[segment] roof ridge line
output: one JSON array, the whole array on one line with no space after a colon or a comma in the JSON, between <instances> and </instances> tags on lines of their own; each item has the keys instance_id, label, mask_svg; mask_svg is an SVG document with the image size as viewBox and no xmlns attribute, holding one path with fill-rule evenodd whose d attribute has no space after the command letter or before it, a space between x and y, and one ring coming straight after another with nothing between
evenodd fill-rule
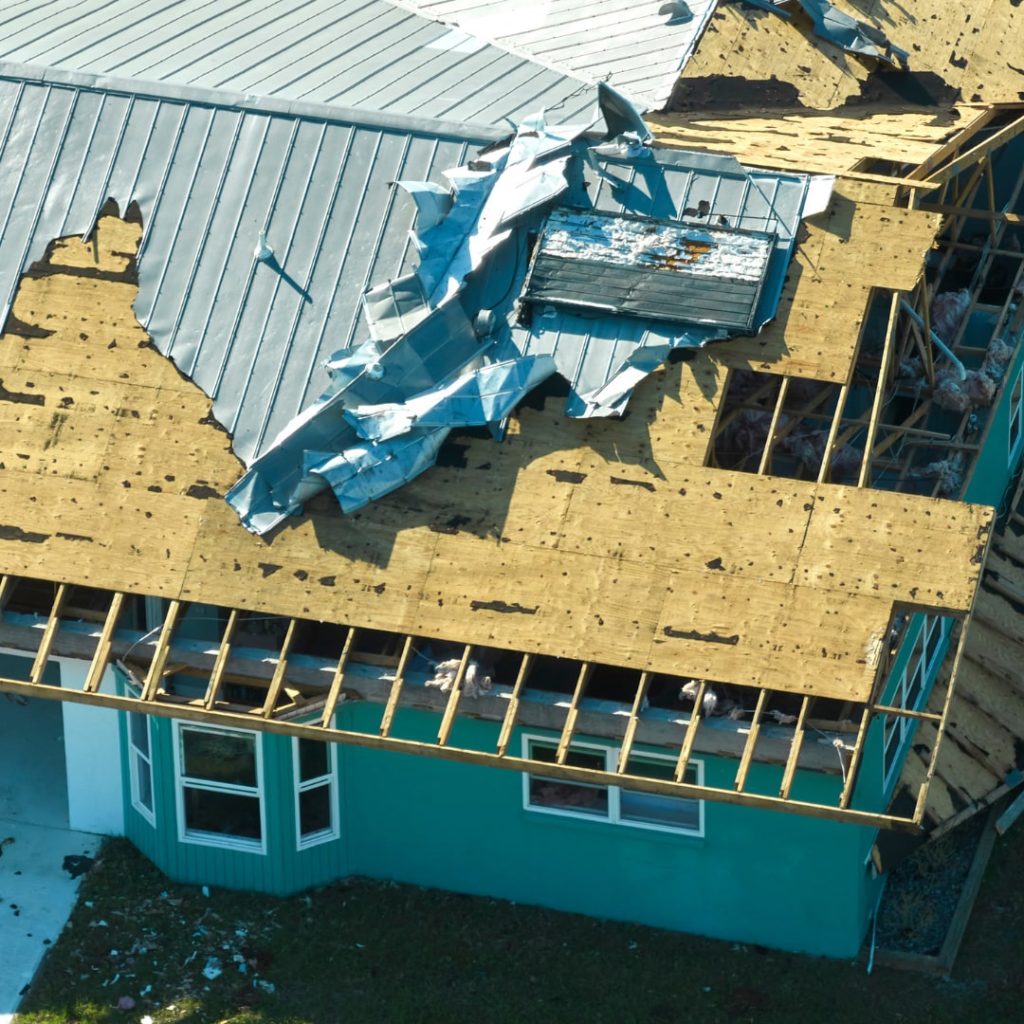
<instances>
[{"instance_id":1,"label":"roof ridge line","mask_svg":"<svg viewBox=\"0 0 1024 1024\"><path fill-rule=\"evenodd\" d=\"M143 98L333 122L361 127L452 138L461 141L489 142L506 137L510 132L506 125L490 128L421 116L367 110L312 101L292 100L189 85L96 74L41 65L0 60L0 79L117 93Z\"/></svg>"}]
</instances>

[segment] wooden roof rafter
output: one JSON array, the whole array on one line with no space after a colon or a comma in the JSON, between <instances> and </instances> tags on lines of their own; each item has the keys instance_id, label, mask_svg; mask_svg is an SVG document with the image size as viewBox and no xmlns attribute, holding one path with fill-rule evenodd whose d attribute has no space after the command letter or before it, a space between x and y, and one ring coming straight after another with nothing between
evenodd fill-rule
<instances>
[{"instance_id":1,"label":"wooden roof rafter","mask_svg":"<svg viewBox=\"0 0 1024 1024\"><path fill-rule=\"evenodd\" d=\"M645 730L645 706L652 675L641 671L625 726L622 715L593 711L585 722L584 699L594 665L582 661L569 701L545 705L535 700L524 702L533 655L523 652L514 687L496 697L503 706L500 715L467 705L464 683L474 647L465 644L451 688L442 695L421 685L409 686L408 673L415 637L405 635L393 676L368 687L366 675L350 679L356 630L348 628L336 659L320 675L319 685L310 684L311 670L290 665L297 620L290 619L276 656L251 663L252 676L236 657L231 676L259 689L264 696L250 707L231 702L219 696L237 636L238 610L220 609L225 625L219 642L199 660L175 649L175 635L183 620L183 603L169 601L157 627L129 641L117 635L118 621L125 609L125 594L108 592L109 608L99 628L77 629L62 648L62 612L70 585L56 584L56 596L45 619L30 626L0 621L0 644L36 645L29 679L0 678L0 691L5 692L376 749L386 749L459 762L541 774L570 782L623 786L643 792L787 811L837 821L914 832L921 826L933 765L920 793L913 817L865 811L853 806L857 775L871 721L880 714L930 720L942 735L946 718L870 702L862 706L854 743L843 740L841 731L825 738L837 753L831 772L843 775L834 804L793 798L791 789L798 770L823 769L822 755L808 757L806 742L812 697L802 697L798 715L770 715L769 704L775 691L760 686L748 726L737 724L731 756L736 765L731 786L713 786L688 780L687 769L707 724L708 681L700 680L691 714L661 728L655 745L675 751L676 768L672 779L649 778L630 768L635 742L653 743ZM600 770L572 765L567 757L576 735L590 735L595 713L611 720L610 732L621 738L620 754L613 770ZM424 708L423 694L429 691L440 725L434 741L413 741L396 736L391 729L400 706ZM510 752L511 731L517 725L556 733L558 750L552 764ZM47 659L71 651L90 662L81 688L50 685L42 679ZM333 714L340 702L361 699L382 705L381 723L370 732L338 727ZM461 716L494 722L496 739L493 749L471 748L455 740L454 725ZM766 794L750 785L751 768L757 763L785 765L778 794ZM200 696L179 695L166 683L176 666L206 681ZM103 693L98 683L109 665L116 664L131 682L124 694ZM781 742L777 732L766 745L764 729L770 718L795 726Z\"/></svg>"}]
</instances>

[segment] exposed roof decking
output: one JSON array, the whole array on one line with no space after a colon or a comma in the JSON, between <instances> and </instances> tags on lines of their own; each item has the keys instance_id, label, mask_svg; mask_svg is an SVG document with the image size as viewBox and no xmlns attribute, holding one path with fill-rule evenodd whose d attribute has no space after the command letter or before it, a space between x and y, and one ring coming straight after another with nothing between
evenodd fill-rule
<instances>
[{"instance_id":1,"label":"exposed roof decking","mask_svg":"<svg viewBox=\"0 0 1024 1024\"><path fill-rule=\"evenodd\" d=\"M46 339L6 336L0 349L3 387L13 397L0 404L10 456L0 474L4 511L0 561L5 571L322 619L832 696L866 700L874 678L873 654L896 600L964 612L971 603L990 512L981 507L708 469L701 466L722 384L721 373L704 356L655 374L639 388L626 421L566 421L555 403L521 414L505 443L466 440L465 467L441 467L354 517L317 510L264 542L246 532L218 496L240 472L225 435L209 422L207 399L154 350L137 348L144 335L130 314L131 284L61 271L58 266L25 279L13 311L18 320L57 332ZM124 261L140 228L105 218L96 244L104 259ZM54 261L81 265L92 249L74 243L54 251Z\"/></svg>"},{"instance_id":2,"label":"exposed roof decking","mask_svg":"<svg viewBox=\"0 0 1024 1024\"><path fill-rule=\"evenodd\" d=\"M741 3L719 6L696 52L683 71L680 92L685 99L687 82L721 76L729 81L716 83L719 97L734 96L736 89L743 90L745 107L777 106L779 91L787 92L790 103L817 109L833 109L860 98L865 82L879 69L878 61L854 57L812 33L809 20L797 14L790 23L771 13ZM1007 0L918 0L912 5L876 1L835 0L835 6L852 17L875 23L894 44L910 52L910 71L930 73L938 77L925 87L947 85L961 91L963 101L985 103L1020 102L1024 79L1019 72L1021 43L1024 38L1024 7ZM877 94L868 86L865 92L883 102L898 103L898 97L883 84ZM926 91L917 85L921 97Z\"/></svg>"},{"instance_id":3,"label":"exposed roof decking","mask_svg":"<svg viewBox=\"0 0 1024 1024\"><path fill-rule=\"evenodd\" d=\"M0 14L0 59L101 75L220 89L225 91L453 120L489 127L532 114L541 107L558 108L567 118L582 117L593 108L590 92L579 80L485 42L453 39L448 27L385 0L243 0L229 4L211 0L83 0L72 5L61 1L9 0Z\"/></svg>"}]
</instances>

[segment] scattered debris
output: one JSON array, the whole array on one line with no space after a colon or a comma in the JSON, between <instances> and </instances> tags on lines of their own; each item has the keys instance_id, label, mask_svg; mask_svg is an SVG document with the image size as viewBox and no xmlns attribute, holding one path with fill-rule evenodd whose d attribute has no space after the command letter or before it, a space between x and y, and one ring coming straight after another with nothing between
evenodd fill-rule
<instances>
[{"instance_id":1,"label":"scattered debris","mask_svg":"<svg viewBox=\"0 0 1024 1024\"><path fill-rule=\"evenodd\" d=\"M62 869L68 873L72 879L76 879L90 871L95 864L95 858L84 855L66 855L63 860Z\"/></svg>"},{"instance_id":2,"label":"scattered debris","mask_svg":"<svg viewBox=\"0 0 1024 1024\"><path fill-rule=\"evenodd\" d=\"M490 691L492 687L492 677L486 674L476 660L469 660L461 686L461 691L465 696L476 698ZM461 661L458 657L440 662L436 665L434 677L426 682L425 686L438 688L442 693L449 693L455 681Z\"/></svg>"}]
</instances>

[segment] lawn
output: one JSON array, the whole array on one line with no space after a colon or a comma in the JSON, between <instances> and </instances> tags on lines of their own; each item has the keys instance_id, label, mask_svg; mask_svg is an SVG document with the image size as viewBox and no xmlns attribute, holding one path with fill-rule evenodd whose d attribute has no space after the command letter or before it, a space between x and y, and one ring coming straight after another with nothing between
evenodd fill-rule
<instances>
[{"instance_id":1,"label":"lawn","mask_svg":"<svg viewBox=\"0 0 1024 1024\"><path fill-rule=\"evenodd\" d=\"M861 964L790 955L483 899L360 880L285 899L170 884L125 841L110 841L85 881L72 919L44 963L17 1019L24 1024L94 1024L116 1022L253 1022L346 1022L561 1022L671 1024L714 1022L902 1022L1007 1024L1024 1021L1024 888L1018 884L1024 862L1024 827L998 843L952 980L878 969L869 977Z\"/></svg>"}]
</instances>

